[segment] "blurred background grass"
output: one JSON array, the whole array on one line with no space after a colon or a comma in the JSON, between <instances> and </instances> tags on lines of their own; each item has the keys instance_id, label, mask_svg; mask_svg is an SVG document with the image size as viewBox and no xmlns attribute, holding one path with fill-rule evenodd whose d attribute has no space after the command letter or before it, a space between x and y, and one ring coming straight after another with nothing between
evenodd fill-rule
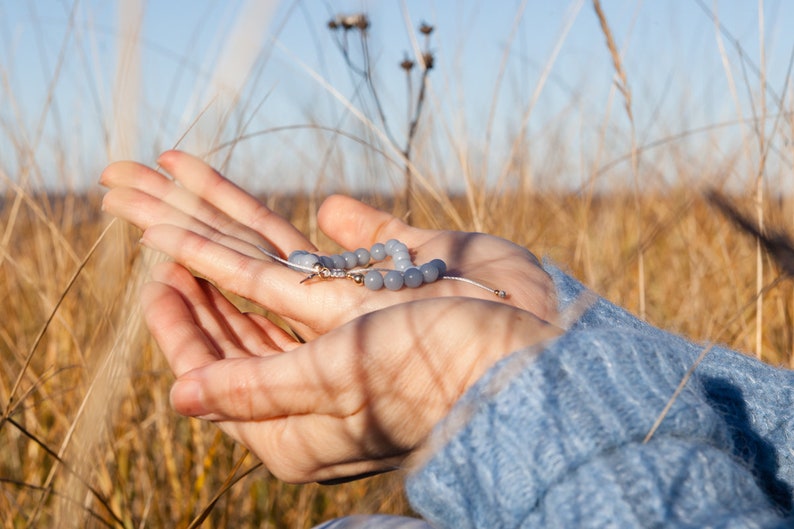
<instances>
[{"instance_id":1,"label":"blurred background grass","mask_svg":"<svg viewBox=\"0 0 794 529\"><path fill-rule=\"evenodd\" d=\"M170 29L187 34L184 47L164 48L147 34L154 10L139 3L32 3L22 15L3 4L0 169L2 188L1 229L0 426L0 517L3 527L184 527L206 515L206 527L307 527L331 517L360 512L409 512L397 473L332 487L278 483L211 425L176 416L168 407L169 370L140 324L136 294L152 258L137 246L138 233L100 213L101 190L92 185L108 161L131 157L146 162L174 144L202 155L330 250L313 217L319 203L329 192L348 192L424 226L485 231L516 241L567 269L599 293L664 328L702 340L716 339L775 364L794 366L791 285L785 281L757 296L779 273L751 238L739 232L702 200L704 188L722 189L743 209L770 226L791 226L792 112L789 68L794 39L787 33L785 3L752 3L745 26L722 26L719 7L692 2L693 10L664 17L635 2L574 2L548 14L541 3L516 2L497 17L484 4L399 4L396 17L375 4L238 3L222 34L210 32L213 4L192 4L179 28L174 18ZM338 14L367 13L368 28L330 29L326 24ZM304 55L290 24L302 24L315 63ZM153 50L171 65L154 67ZM527 36L534 30L548 39L539 44ZM217 60L201 63L207 45ZM496 51L484 58L475 48L489 46ZM658 25L671 37L658 42ZM421 31L422 16L432 32Z\"/></svg>"}]
</instances>

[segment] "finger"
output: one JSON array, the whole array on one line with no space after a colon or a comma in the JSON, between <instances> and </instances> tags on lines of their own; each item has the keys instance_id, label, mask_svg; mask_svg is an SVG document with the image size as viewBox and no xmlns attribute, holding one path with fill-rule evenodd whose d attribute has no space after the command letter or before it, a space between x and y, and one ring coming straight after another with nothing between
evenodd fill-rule
<instances>
[{"instance_id":1,"label":"finger","mask_svg":"<svg viewBox=\"0 0 794 529\"><path fill-rule=\"evenodd\" d=\"M111 189L122 187L127 187L144 191L155 196L163 196L169 192L174 185L173 181L160 173L140 163L131 161L119 161L111 164L104 169L100 177L100 184Z\"/></svg>"},{"instance_id":2,"label":"finger","mask_svg":"<svg viewBox=\"0 0 794 529\"><path fill-rule=\"evenodd\" d=\"M434 232L411 227L392 215L374 208L352 198L340 195L334 195L327 198L321 206L318 212L318 223L323 232L345 248L352 249L361 246L369 247L376 242L384 242L391 238L396 238L411 246L417 246L433 236Z\"/></svg>"},{"instance_id":3,"label":"finger","mask_svg":"<svg viewBox=\"0 0 794 529\"><path fill-rule=\"evenodd\" d=\"M306 237L289 222L276 214L259 201L224 177L200 159L183 152L173 150L163 153L158 159L158 163L187 189L241 224L247 226L266 237L286 254L295 249L315 249Z\"/></svg>"},{"instance_id":4,"label":"finger","mask_svg":"<svg viewBox=\"0 0 794 529\"><path fill-rule=\"evenodd\" d=\"M290 350L299 345L294 338L283 329L263 315L252 313L243 313L220 292L214 285L204 280L198 280L202 290L207 296L212 312L208 312L224 323L224 327L233 337L233 343L246 351L246 356L265 356Z\"/></svg>"},{"instance_id":5,"label":"finger","mask_svg":"<svg viewBox=\"0 0 794 529\"><path fill-rule=\"evenodd\" d=\"M319 367L316 356L304 352L300 347L287 354L275 355L259 358L239 358L218 360L209 365L203 364L179 377L171 389L171 400L174 407L181 414L216 421L259 421L287 416L315 413L320 415L343 416L354 413L355 409L352 383L342 373L329 366Z\"/></svg>"},{"instance_id":6,"label":"finger","mask_svg":"<svg viewBox=\"0 0 794 529\"><path fill-rule=\"evenodd\" d=\"M224 289L251 300L289 321L294 330L309 339L367 312L417 299L460 295L490 299L494 294L493 290L477 288L457 281L438 281L418 289L404 288L398 291L371 291L346 279L325 280L317 279L301 284L307 276L267 259L261 258L258 250L235 239L228 240L221 235L219 240L212 240L176 226L156 225L146 230L140 240L144 245L167 254L176 261L210 279Z\"/></svg>"},{"instance_id":7,"label":"finger","mask_svg":"<svg viewBox=\"0 0 794 529\"><path fill-rule=\"evenodd\" d=\"M275 325L267 326L252 321L248 316L243 314L211 284L204 280L194 278L185 268L175 263L163 263L153 268L152 277L157 281L173 288L180 293L186 305L193 315L195 321L212 344L218 356L228 358L238 358L278 353L282 351L268 333L277 330L283 334ZM283 342L283 338L279 335L278 339Z\"/></svg>"},{"instance_id":8,"label":"finger","mask_svg":"<svg viewBox=\"0 0 794 529\"><path fill-rule=\"evenodd\" d=\"M241 224L191 192L180 187L166 177L139 164L131 162L117 162L104 171L102 183L112 188L103 198L103 210L130 222L143 229L155 224L174 224L211 238L221 234L234 237L254 245L260 245L272 248L271 241L251 228ZM282 249L282 253L288 253L290 248Z\"/></svg>"},{"instance_id":9,"label":"finger","mask_svg":"<svg viewBox=\"0 0 794 529\"><path fill-rule=\"evenodd\" d=\"M233 222L231 218L225 216L192 192L181 187L168 177L139 163L127 161L112 163L103 172L99 182L112 189L106 195L103 204L112 214L125 213L131 217L132 209L136 208L151 212L153 216L179 212L184 217L191 218L220 230L224 230ZM165 218L158 223L169 222Z\"/></svg>"},{"instance_id":10,"label":"finger","mask_svg":"<svg viewBox=\"0 0 794 529\"><path fill-rule=\"evenodd\" d=\"M288 332L282 327L267 317L256 313L248 313L246 315L254 325L259 326L267 335L272 341L276 349L283 351L289 351L299 346L300 344L293 335Z\"/></svg>"},{"instance_id":11,"label":"finger","mask_svg":"<svg viewBox=\"0 0 794 529\"><path fill-rule=\"evenodd\" d=\"M215 241L176 226L156 225L144 231L141 241L146 246L164 252L178 262L208 278L226 290L256 302L263 307L289 320L303 324L303 328L296 328L297 332L313 331L305 336L310 339L313 333L320 333L358 315L369 292L366 288L357 286L348 280L322 281L301 284L304 275L265 258L252 257L252 253L260 253L254 247L230 240ZM395 291L390 298L396 302L410 294Z\"/></svg>"},{"instance_id":12,"label":"finger","mask_svg":"<svg viewBox=\"0 0 794 529\"><path fill-rule=\"evenodd\" d=\"M211 342L196 324L193 315L178 290L159 282L151 282L144 285L141 291L141 298L146 324L167 360L174 374L178 377L189 371L216 361L220 356Z\"/></svg>"},{"instance_id":13,"label":"finger","mask_svg":"<svg viewBox=\"0 0 794 529\"><path fill-rule=\"evenodd\" d=\"M173 224L197 231L207 233L213 230L206 224L200 221L198 215L190 215L155 196L135 188L127 187L118 187L107 192L103 198L103 210L134 224L143 229L155 224ZM254 240L261 241L261 236Z\"/></svg>"}]
</instances>

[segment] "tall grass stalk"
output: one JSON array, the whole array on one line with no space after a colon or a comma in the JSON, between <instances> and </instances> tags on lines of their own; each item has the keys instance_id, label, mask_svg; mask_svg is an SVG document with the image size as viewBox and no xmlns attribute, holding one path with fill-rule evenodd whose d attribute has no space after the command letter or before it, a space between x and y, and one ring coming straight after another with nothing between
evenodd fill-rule
<instances>
[{"instance_id":1,"label":"tall grass stalk","mask_svg":"<svg viewBox=\"0 0 794 529\"><path fill-rule=\"evenodd\" d=\"M755 182L755 204L759 230L763 233L764 229L764 177L767 155L767 148L766 129L765 125L767 113L766 96L766 68L765 35L763 0L759 0L758 4L760 83L759 97L760 101L760 125L757 130L760 157ZM760 239L756 239L756 288L758 295L756 303L756 336L755 351L756 357L760 359L762 355L763 323L763 295L762 290L764 281L762 245Z\"/></svg>"},{"instance_id":2,"label":"tall grass stalk","mask_svg":"<svg viewBox=\"0 0 794 529\"><path fill-rule=\"evenodd\" d=\"M639 155L636 136L636 128L634 116L631 90L623 64L622 55L619 51L606 17L599 0L593 0L593 5L610 54L615 71L616 79L616 85L624 100L624 106L629 124L630 160L631 176L634 188L635 219L637 262L638 310L640 318L645 319L646 315L645 256L643 246L643 239L642 216L640 209Z\"/></svg>"}]
</instances>

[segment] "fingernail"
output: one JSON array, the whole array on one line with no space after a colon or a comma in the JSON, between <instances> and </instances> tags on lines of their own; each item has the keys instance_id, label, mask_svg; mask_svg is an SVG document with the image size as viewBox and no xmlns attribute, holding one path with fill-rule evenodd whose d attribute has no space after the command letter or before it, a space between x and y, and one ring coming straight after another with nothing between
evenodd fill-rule
<instances>
[{"instance_id":1,"label":"fingernail","mask_svg":"<svg viewBox=\"0 0 794 529\"><path fill-rule=\"evenodd\" d=\"M159 165L163 165L163 163L168 163L168 159L173 151L174 150L167 150L162 153L157 157L156 162Z\"/></svg>"},{"instance_id":2,"label":"fingernail","mask_svg":"<svg viewBox=\"0 0 794 529\"><path fill-rule=\"evenodd\" d=\"M199 416L206 415L207 411L203 403L203 389L200 383L194 380L177 380L172 387L170 394L170 398L171 406L178 412L183 415L192 416Z\"/></svg>"},{"instance_id":3,"label":"fingernail","mask_svg":"<svg viewBox=\"0 0 794 529\"><path fill-rule=\"evenodd\" d=\"M145 229L142 234L138 241L141 246L154 250L159 250L156 244L153 243L148 235L148 229Z\"/></svg>"}]
</instances>

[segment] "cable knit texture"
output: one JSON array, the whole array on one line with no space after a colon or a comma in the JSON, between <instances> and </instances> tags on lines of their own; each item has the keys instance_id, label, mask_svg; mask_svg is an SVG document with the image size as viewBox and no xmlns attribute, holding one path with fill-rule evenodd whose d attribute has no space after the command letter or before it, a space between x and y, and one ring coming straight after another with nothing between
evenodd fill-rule
<instances>
[{"instance_id":1,"label":"cable knit texture","mask_svg":"<svg viewBox=\"0 0 794 529\"><path fill-rule=\"evenodd\" d=\"M794 481L794 373L771 367L721 347L712 347L650 441L642 442L689 367L706 345L697 345L654 328L601 298L585 295L585 287L548 263L545 267L556 283L561 312L582 312L563 336L538 348L516 352L492 368L464 397L434 432L421 465L408 476L407 489L412 506L436 528L607 527L794 527L792 512Z\"/></svg>"}]
</instances>

